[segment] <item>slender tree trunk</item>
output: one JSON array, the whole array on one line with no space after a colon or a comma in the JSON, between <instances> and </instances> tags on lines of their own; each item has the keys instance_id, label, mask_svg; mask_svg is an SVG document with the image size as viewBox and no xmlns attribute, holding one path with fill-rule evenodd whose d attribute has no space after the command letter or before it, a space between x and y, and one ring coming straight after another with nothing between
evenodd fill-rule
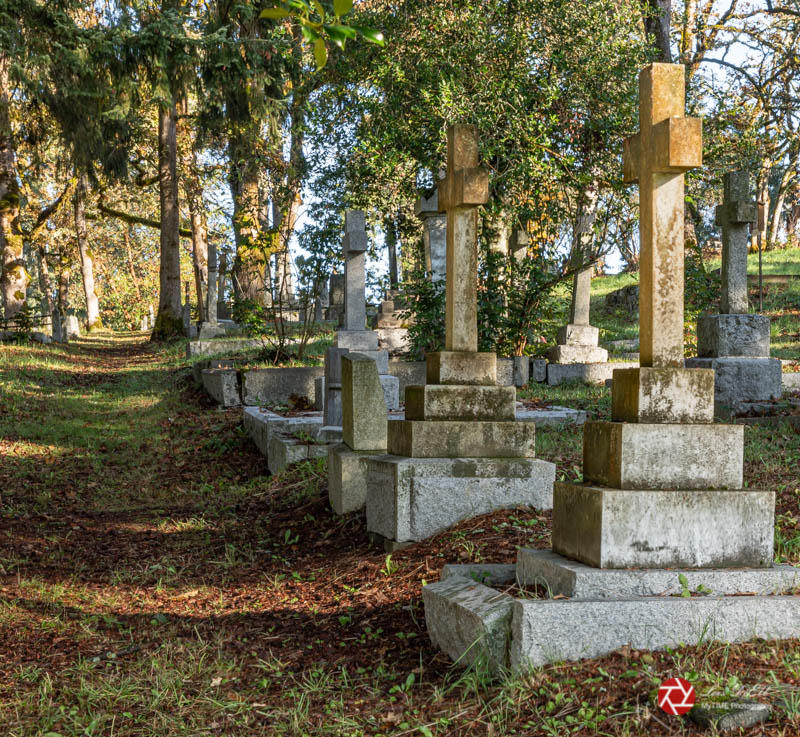
<instances>
[{"instance_id":1,"label":"slender tree trunk","mask_svg":"<svg viewBox=\"0 0 800 737\"><path fill-rule=\"evenodd\" d=\"M798 163L796 158L792 158L784 172L780 182L776 199L775 205L769 225L769 237L766 242L768 246L773 248L777 245L780 228L787 195Z\"/></svg>"},{"instance_id":2,"label":"slender tree trunk","mask_svg":"<svg viewBox=\"0 0 800 737\"><path fill-rule=\"evenodd\" d=\"M57 278L58 284L56 302L59 310L63 319L65 319L69 308L69 290L71 275L71 266L70 259L62 255L59 257Z\"/></svg>"},{"instance_id":3,"label":"slender tree trunk","mask_svg":"<svg viewBox=\"0 0 800 737\"><path fill-rule=\"evenodd\" d=\"M39 283L40 289L45 298L46 306L48 314L53 315L55 306L53 285L50 275L47 254L43 243L40 242L37 246L37 252L39 279Z\"/></svg>"},{"instance_id":4,"label":"slender tree trunk","mask_svg":"<svg viewBox=\"0 0 800 737\"><path fill-rule=\"evenodd\" d=\"M192 132L188 124L188 99L184 96L181 102L182 113L181 136L181 148L184 176L184 188L190 216L193 268L198 306L198 318L200 322L206 321L206 301L208 286L208 243L206 219L202 196L203 192L198 172L197 153L192 141Z\"/></svg>"},{"instance_id":5,"label":"slender tree trunk","mask_svg":"<svg viewBox=\"0 0 800 737\"><path fill-rule=\"evenodd\" d=\"M152 337L155 341L183 335L181 300L179 210L177 168L176 104L173 97L168 106L159 106L158 157L160 216L160 287L158 312Z\"/></svg>"},{"instance_id":6,"label":"slender tree trunk","mask_svg":"<svg viewBox=\"0 0 800 737\"><path fill-rule=\"evenodd\" d=\"M136 295L137 303L141 303L141 292L138 277L135 270L131 246L131 229L129 224L126 224L123 232L128 268Z\"/></svg>"},{"instance_id":7,"label":"slender tree trunk","mask_svg":"<svg viewBox=\"0 0 800 737\"><path fill-rule=\"evenodd\" d=\"M768 182L770 170L770 161L764 161L758 176L756 188L758 202L763 203L765 212L769 212L770 206L770 199ZM764 218L764 226L760 233L762 243L766 249L768 243L768 226L767 224L768 218Z\"/></svg>"},{"instance_id":8,"label":"slender tree trunk","mask_svg":"<svg viewBox=\"0 0 800 737\"><path fill-rule=\"evenodd\" d=\"M394 221L387 217L384 221L384 226L385 236L388 254L389 272L389 280L390 288L397 289L399 283L398 270L397 245L397 234Z\"/></svg>"},{"instance_id":9,"label":"slender tree trunk","mask_svg":"<svg viewBox=\"0 0 800 737\"><path fill-rule=\"evenodd\" d=\"M85 200L88 187L86 174L80 176L74 199L74 218L78 248L81 264L82 277L87 313L87 331L91 332L102 327L99 312L99 302L95 290L94 267L92 253L89 247L87 233L85 210Z\"/></svg>"},{"instance_id":10,"label":"slender tree trunk","mask_svg":"<svg viewBox=\"0 0 800 737\"><path fill-rule=\"evenodd\" d=\"M15 152L10 116L9 57L0 51L0 252L1 262L0 287L2 291L3 313L5 318L13 317L23 306L26 300L26 291L30 278L25 267L23 236L20 227L20 195Z\"/></svg>"}]
</instances>

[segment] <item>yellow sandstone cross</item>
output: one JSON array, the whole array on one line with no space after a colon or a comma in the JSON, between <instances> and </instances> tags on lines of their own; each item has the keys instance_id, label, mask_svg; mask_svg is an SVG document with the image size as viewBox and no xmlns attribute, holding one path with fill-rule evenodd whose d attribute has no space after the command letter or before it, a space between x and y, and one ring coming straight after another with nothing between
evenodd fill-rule
<instances>
[{"instance_id":1,"label":"yellow sandstone cross","mask_svg":"<svg viewBox=\"0 0 800 737\"><path fill-rule=\"evenodd\" d=\"M683 65L655 63L642 70L639 76L640 116L640 132L624 142L624 182L639 182L640 196L640 365L654 367L683 366L684 246L684 172L702 164L702 119L684 117L685 93L685 74Z\"/></svg>"},{"instance_id":2,"label":"yellow sandstone cross","mask_svg":"<svg viewBox=\"0 0 800 737\"><path fill-rule=\"evenodd\" d=\"M477 227L478 207L488 202L488 175L486 170L478 167L478 135L476 126L458 124L447 127L447 177L438 184L439 210L447 213L446 254L446 326L445 351L477 352L478 341L477 322Z\"/></svg>"}]
</instances>

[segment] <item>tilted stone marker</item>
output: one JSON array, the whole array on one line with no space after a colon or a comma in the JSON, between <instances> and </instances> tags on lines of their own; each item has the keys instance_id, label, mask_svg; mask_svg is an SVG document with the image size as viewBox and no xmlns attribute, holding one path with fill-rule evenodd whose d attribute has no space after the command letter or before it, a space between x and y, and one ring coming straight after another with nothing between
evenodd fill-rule
<instances>
[{"instance_id":1,"label":"tilted stone marker","mask_svg":"<svg viewBox=\"0 0 800 737\"><path fill-rule=\"evenodd\" d=\"M687 360L686 366L696 368L711 368L715 370L715 396L718 410L737 410L746 402L780 398L782 391L782 369L780 360L770 358L770 320L768 316L748 313L747 282L747 257L749 245L749 225L757 221L757 205L750 193L750 177L746 171L735 171L725 175L723 204L716 208L716 223L722 227L722 253L720 315L701 315L697 325L699 357Z\"/></svg>"},{"instance_id":2,"label":"tilted stone marker","mask_svg":"<svg viewBox=\"0 0 800 737\"><path fill-rule=\"evenodd\" d=\"M492 589L458 574L423 588L427 626L434 642L456 659L474 660L477 654L484 653L492 665L523 669L556 661L598 657L627 644L634 649L661 649L705 640L742 641L757 637L796 637L800 631L800 599L793 595L779 596L800 584L800 568L773 565L774 492L742 488L743 427L713 424L713 370L683 368L683 325L674 316L683 306L683 171L701 164L701 121L683 119L684 66L652 63L639 74L641 137L626 143L626 174L637 172L642 192L641 220L643 277L640 315L643 366L614 372L611 422L588 422L584 427L584 484L557 482L554 490L552 551L520 550L515 575L521 586L539 585L564 600L500 597ZM711 596L681 597L681 575L692 593L701 583L714 589Z\"/></svg>"},{"instance_id":3,"label":"tilted stone marker","mask_svg":"<svg viewBox=\"0 0 800 737\"><path fill-rule=\"evenodd\" d=\"M529 422L515 422L515 388L496 385L497 361L494 353L478 353L477 308L477 209L488 199L488 178L486 170L478 166L478 137L474 126L454 125L448 129L447 178L439 183L438 204L447 215L446 308L446 350L427 354L427 385L406 387L406 419L388 421L388 455L368 458L369 478L366 506L368 532L389 549L427 537L463 519L497 509L522 505L549 508L555 466L534 458L535 427Z\"/></svg>"},{"instance_id":4,"label":"tilted stone marker","mask_svg":"<svg viewBox=\"0 0 800 737\"><path fill-rule=\"evenodd\" d=\"M432 282L437 283L445 282L446 276L446 217L440 213L438 203L438 192L434 191L430 197L419 196L415 205L415 214L423 223L423 239L426 269Z\"/></svg>"}]
</instances>

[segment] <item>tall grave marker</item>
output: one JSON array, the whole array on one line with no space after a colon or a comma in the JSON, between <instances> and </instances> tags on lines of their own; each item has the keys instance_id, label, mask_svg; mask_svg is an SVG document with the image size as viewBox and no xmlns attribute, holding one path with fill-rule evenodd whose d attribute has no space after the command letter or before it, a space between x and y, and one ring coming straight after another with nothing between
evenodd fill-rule
<instances>
[{"instance_id":1,"label":"tall grave marker","mask_svg":"<svg viewBox=\"0 0 800 737\"><path fill-rule=\"evenodd\" d=\"M746 171L738 171L725 174L723 203L716 208L716 223L722 227L722 253L720 314L699 316L697 327L699 357L687 360L686 365L690 367L715 369L715 397L718 411L737 410L746 402L780 398L782 391L782 369L780 360L770 358L770 320L768 316L748 313L747 276L747 258L749 243L749 226L757 220L757 206L750 193L750 178Z\"/></svg>"},{"instance_id":2,"label":"tall grave marker","mask_svg":"<svg viewBox=\"0 0 800 737\"><path fill-rule=\"evenodd\" d=\"M366 503L367 527L374 540L382 540L388 549L427 537L468 517L503 508L521 505L550 508L555 466L534 458L535 427L529 422L515 422L515 388L496 385L496 354L478 352L477 309L477 208L488 200L488 174L478 163L478 140L475 126L455 125L448 128L447 178L439 183L438 204L447 216L446 315L445 351L427 354L427 384L405 388L405 419L388 421L388 455L369 457Z\"/></svg>"}]
</instances>

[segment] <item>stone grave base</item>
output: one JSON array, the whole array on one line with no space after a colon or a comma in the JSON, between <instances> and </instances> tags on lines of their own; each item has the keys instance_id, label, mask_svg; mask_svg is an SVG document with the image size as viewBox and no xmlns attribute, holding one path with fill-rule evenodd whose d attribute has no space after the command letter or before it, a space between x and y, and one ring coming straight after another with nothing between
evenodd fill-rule
<instances>
[{"instance_id":1,"label":"stone grave base","mask_svg":"<svg viewBox=\"0 0 800 737\"><path fill-rule=\"evenodd\" d=\"M534 422L537 428L570 425L582 425L586 422L587 414L585 410L580 410L558 406L552 406L545 409L526 409L517 407L516 412L516 420L519 422Z\"/></svg>"},{"instance_id":2,"label":"stone grave base","mask_svg":"<svg viewBox=\"0 0 800 737\"><path fill-rule=\"evenodd\" d=\"M688 368L710 368L715 370L715 406L722 407L736 408L740 403L752 401L776 399L782 395L782 366L780 360L772 358L721 357L717 358L687 358L684 365Z\"/></svg>"},{"instance_id":3,"label":"stone grave base","mask_svg":"<svg viewBox=\"0 0 800 737\"><path fill-rule=\"evenodd\" d=\"M220 405L224 408L240 406L241 402L238 371L234 368L209 368L201 371L201 382L206 392Z\"/></svg>"},{"instance_id":4,"label":"stone grave base","mask_svg":"<svg viewBox=\"0 0 800 737\"><path fill-rule=\"evenodd\" d=\"M602 385L613 376L613 371L617 369L634 368L639 366L638 362L606 362L602 363L569 363L565 364L547 363L547 383L552 386L558 385L569 382L579 382Z\"/></svg>"},{"instance_id":5,"label":"stone grave base","mask_svg":"<svg viewBox=\"0 0 800 737\"><path fill-rule=\"evenodd\" d=\"M568 345L556 345L548 351L548 358L552 364L571 364L578 363L582 364L603 363L608 362L608 351L595 345L581 345L572 344Z\"/></svg>"},{"instance_id":6,"label":"stone grave base","mask_svg":"<svg viewBox=\"0 0 800 737\"><path fill-rule=\"evenodd\" d=\"M534 458L414 458L388 455L370 456L366 461L367 471L366 515L368 532L377 534L389 541L400 543L423 540L468 518L498 510L522 506L551 509L555 469L554 464Z\"/></svg>"},{"instance_id":7,"label":"stone grave base","mask_svg":"<svg viewBox=\"0 0 800 737\"><path fill-rule=\"evenodd\" d=\"M323 427L321 412L308 412L286 418L271 411L254 407L245 407L243 414L243 424L245 431L266 458L269 471L274 474L280 473L290 464L306 459L326 457L330 446L341 443L341 427Z\"/></svg>"},{"instance_id":8,"label":"stone grave base","mask_svg":"<svg viewBox=\"0 0 800 737\"><path fill-rule=\"evenodd\" d=\"M761 569L657 570L601 570L577 563L547 551L519 550L517 566L445 565L440 581L422 588L427 628L432 642L461 666L484 662L496 673L542 666L549 663L601 657L626 645L638 650L657 650L712 641L739 642L754 639L793 639L800 633L800 569L782 565ZM678 576L685 576L685 589Z\"/></svg>"}]
</instances>

